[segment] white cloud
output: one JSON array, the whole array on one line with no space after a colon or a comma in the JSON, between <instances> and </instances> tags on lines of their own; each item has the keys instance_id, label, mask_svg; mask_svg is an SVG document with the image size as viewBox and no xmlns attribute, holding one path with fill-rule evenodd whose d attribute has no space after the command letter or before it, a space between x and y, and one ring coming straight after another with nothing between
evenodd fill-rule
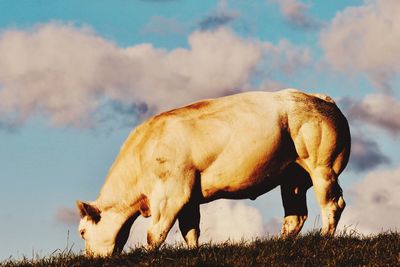
<instances>
[{"instance_id":1,"label":"white cloud","mask_svg":"<svg viewBox=\"0 0 400 267\"><path fill-rule=\"evenodd\" d=\"M243 201L231 200L219 200L206 205L201 209L202 214L201 229L202 233L201 240L203 242L207 242L210 240L214 242L223 242L229 239L235 241L240 241L242 238L247 240L263 236L263 223L261 214L256 208L246 205Z\"/></svg>"},{"instance_id":2,"label":"white cloud","mask_svg":"<svg viewBox=\"0 0 400 267\"><path fill-rule=\"evenodd\" d=\"M292 25L299 28L306 29L315 29L320 27L321 23L317 20L311 16L307 14L309 6L303 3L296 0L270 0L274 2L279 5L280 11L286 20Z\"/></svg>"},{"instance_id":3,"label":"white cloud","mask_svg":"<svg viewBox=\"0 0 400 267\"><path fill-rule=\"evenodd\" d=\"M264 231L264 235L271 237L272 236L276 235L280 235L282 224L282 218L272 217L263 225Z\"/></svg>"},{"instance_id":4,"label":"white cloud","mask_svg":"<svg viewBox=\"0 0 400 267\"><path fill-rule=\"evenodd\" d=\"M190 49L175 49L170 52L155 48L148 44L143 44L121 49L111 42L98 36L87 28L76 28L70 25L47 24L36 27L30 31L10 30L3 33L0 38L0 83L2 87L0 94L0 113L10 116L15 120L22 122L35 113L47 116L53 124L80 126L86 124L105 98L131 103L144 102L153 107L163 109L200 98L217 96L230 89L238 87L247 82L252 70L261 58L261 48L257 43L243 40L227 30L221 29L214 32L195 32L189 38Z\"/></svg>"},{"instance_id":5,"label":"white cloud","mask_svg":"<svg viewBox=\"0 0 400 267\"><path fill-rule=\"evenodd\" d=\"M286 39L280 40L275 46L271 43L263 43L264 51L264 59L266 63L268 70L271 72L286 73L284 74L289 75L303 68L308 65L311 61L311 57L309 49L295 46Z\"/></svg>"},{"instance_id":6,"label":"white cloud","mask_svg":"<svg viewBox=\"0 0 400 267\"><path fill-rule=\"evenodd\" d=\"M338 13L327 28L321 34L320 40L325 53L326 59L335 70L346 71L361 72L367 74L374 83L382 90L391 91L390 81L394 76L399 74L400 68L397 55L400 55L400 1L396 0L369 0L364 2L363 5L355 7L348 7L343 11Z\"/></svg>"},{"instance_id":7,"label":"white cloud","mask_svg":"<svg viewBox=\"0 0 400 267\"><path fill-rule=\"evenodd\" d=\"M131 109L139 112L144 110L157 111L181 105L202 98L214 97L247 88L257 66L265 59L271 59L271 64L276 65L278 70L293 71L309 59L306 50L297 48L286 41L279 42L276 46L270 43L257 40L242 39L229 30L223 28L213 31L195 31L188 38L189 48L177 48L170 51L155 48L150 44L140 44L125 48L121 48L111 41L99 36L87 27L78 27L69 24L49 23L26 30L11 29L3 31L0 35L0 112L2 119L1 124L22 124L32 116L39 115L48 118L52 125L59 126L89 127L96 123L98 112L108 101L130 105L147 105L147 109Z\"/></svg>"},{"instance_id":8,"label":"white cloud","mask_svg":"<svg viewBox=\"0 0 400 267\"><path fill-rule=\"evenodd\" d=\"M350 226L350 230L355 227L357 231L367 234L379 232L383 230L399 230L400 218L400 168L387 170L372 171L362 180L354 185L350 191L351 201L347 201L348 204L342 216L340 223L340 229L344 226Z\"/></svg>"},{"instance_id":9,"label":"white cloud","mask_svg":"<svg viewBox=\"0 0 400 267\"><path fill-rule=\"evenodd\" d=\"M98 66L104 65L108 55L113 55L117 50L114 45L98 37L89 28L82 28L78 30L68 25L49 24L36 27L30 31L9 30L3 32L0 36L0 115L12 116L15 121L22 122L34 113L47 113L52 123L57 124L80 124L80 118L84 117L98 106L99 100L94 96L102 91L101 79L96 72Z\"/></svg>"},{"instance_id":10,"label":"white cloud","mask_svg":"<svg viewBox=\"0 0 400 267\"><path fill-rule=\"evenodd\" d=\"M385 130L394 135L400 134L400 103L394 96L383 94L370 94L366 96L359 102L349 101L352 103L348 103L347 111L349 118L361 121Z\"/></svg>"},{"instance_id":11,"label":"white cloud","mask_svg":"<svg viewBox=\"0 0 400 267\"><path fill-rule=\"evenodd\" d=\"M201 221L200 226L201 232L199 242L204 243L211 242L216 243L228 241L228 239L232 241L249 240L256 238L260 238L265 236L265 229L272 233L276 233L276 220L269 221L267 225L263 225L262 214L255 208L247 205L242 201L224 199L201 205ZM146 245L146 234L148 226L152 218L147 219L139 218L134 224L131 230L130 238L127 246ZM168 235L167 243L184 242L176 223Z\"/></svg>"}]
</instances>

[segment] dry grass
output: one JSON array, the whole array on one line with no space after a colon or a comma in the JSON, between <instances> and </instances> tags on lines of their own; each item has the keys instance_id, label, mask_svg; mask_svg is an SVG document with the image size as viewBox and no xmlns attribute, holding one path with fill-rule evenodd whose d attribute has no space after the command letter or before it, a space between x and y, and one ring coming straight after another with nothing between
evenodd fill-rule
<instances>
[{"instance_id":1,"label":"dry grass","mask_svg":"<svg viewBox=\"0 0 400 267\"><path fill-rule=\"evenodd\" d=\"M370 266L400 266L400 232L388 232L370 236L362 236L356 233L345 233L332 238L323 237L316 231L294 238L281 239L276 237L249 242L233 243L229 242L218 245L206 244L197 249L189 250L180 246L165 246L157 251L147 251L143 248L137 248L128 253L106 258L87 258L82 255L76 255L67 249L53 254L44 258L32 260L26 258L18 261L12 260L1 262L0 266L124 266L247 266Z\"/></svg>"}]
</instances>

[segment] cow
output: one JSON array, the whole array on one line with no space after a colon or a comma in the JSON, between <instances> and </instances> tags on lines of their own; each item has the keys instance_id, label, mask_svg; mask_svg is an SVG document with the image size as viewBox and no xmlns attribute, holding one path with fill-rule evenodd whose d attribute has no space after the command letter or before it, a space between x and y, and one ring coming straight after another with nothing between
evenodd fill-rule
<instances>
[{"instance_id":1,"label":"cow","mask_svg":"<svg viewBox=\"0 0 400 267\"><path fill-rule=\"evenodd\" d=\"M321 210L322 225L321 234L333 235L346 204L337 178L347 165L350 153L350 132L347 120L331 98L321 94L309 94L293 89L288 89L276 92L248 92L201 101L153 116L133 130L124 143L108 174L97 200L90 202L76 201L81 218L78 231L85 241L86 255L105 256L120 252L127 241L131 227L138 216L151 217L151 223L147 232L148 249L156 249L164 242L169 231L177 219L183 237L189 248L198 247L200 214L199 205L218 199L254 199L280 185L284 214L281 234L286 237L298 235L307 217L306 192L312 185Z\"/></svg>"}]
</instances>

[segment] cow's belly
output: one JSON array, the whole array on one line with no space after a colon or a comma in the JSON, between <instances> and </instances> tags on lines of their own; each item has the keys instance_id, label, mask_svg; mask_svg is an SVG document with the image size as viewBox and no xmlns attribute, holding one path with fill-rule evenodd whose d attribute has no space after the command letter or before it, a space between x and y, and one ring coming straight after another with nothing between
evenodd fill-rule
<instances>
[{"instance_id":1,"label":"cow's belly","mask_svg":"<svg viewBox=\"0 0 400 267\"><path fill-rule=\"evenodd\" d=\"M225 199L250 199L254 200L259 196L273 189L279 185L279 175L274 176L266 176L261 179L253 179L249 177L241 179L242 184L234 184L226 180L225 179L226 183L221 183L221 181L212 185L209 182L211 181L202 182L202 202L205 203L218 199L224 198ZM233 181L237 183L237 180ZM205 178L203 181L208 178Z\"/></svg>"},{"instance_id":2,"label":"cow's belly","mask_svg":"<svg viewBox=\"0 0 400 267\"><path fill-rule=\"evenodd\" d=\"M205 202L220 198L243 199L247 198L254 199L260 195L273 189L279 184L279 176L289 164L295 160L296 156L294 148L291 142L278 138L279 141L271 143L265 142L261 142L257 145L246 144L246 146L241 145L227 150L219 156L219 158L208 168L201 172L201 191Z\"/></svg>"}]
</instances>

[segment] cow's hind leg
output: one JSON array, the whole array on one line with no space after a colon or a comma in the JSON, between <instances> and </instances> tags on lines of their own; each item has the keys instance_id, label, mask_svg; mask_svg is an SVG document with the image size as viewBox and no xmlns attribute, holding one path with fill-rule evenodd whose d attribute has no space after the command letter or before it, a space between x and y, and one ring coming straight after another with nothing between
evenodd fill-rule
<instances>
[{"instance_id":1,"label":"cow's hind leg","mask_svg":"<svg viewBox=\"0 0 400 267\"><path fill-rule=\"evenodd\" d=\"M189 248L194 248L198 247L198 239L200 234L200 230L199 226L200 222L200 208L199 204L195 201L191 201L185 205L179 214L178 218L179 226L181 233L187 244Z\"/></svg>"},{"instance_id":2,"label":"cow's hind leg","mask_svg":"<svg viewBox=\"0 0 400 267\"><path fill-rule=\"evenodd\" d=\"M324 235L333 235L335 231L342 212L345 207L345 202L342 195L342 190L338 183L337 176L335 172L331 168L325 167L317 167L312 173L311 175L316 197L318 201L321 208L322 225L322 229L321 233Z\"/></svg>"},{"instance_id":3,"label":"cow's hind leg","mask_svg":"<svg viewBox=\"0 0 400 267\"><path fill-rule=\"evenodd\" d=\"M311 187L311 180L309 175L303 168L296 164L291 164L288 168L284 173L282 178L281 187L281 193L285 214L283 221L281 233L283 237L290 236L294 236L298 234L301 230L307 218L308 214L306 199L306 194L307 190Z\"/></svg>"}]
</instances>

